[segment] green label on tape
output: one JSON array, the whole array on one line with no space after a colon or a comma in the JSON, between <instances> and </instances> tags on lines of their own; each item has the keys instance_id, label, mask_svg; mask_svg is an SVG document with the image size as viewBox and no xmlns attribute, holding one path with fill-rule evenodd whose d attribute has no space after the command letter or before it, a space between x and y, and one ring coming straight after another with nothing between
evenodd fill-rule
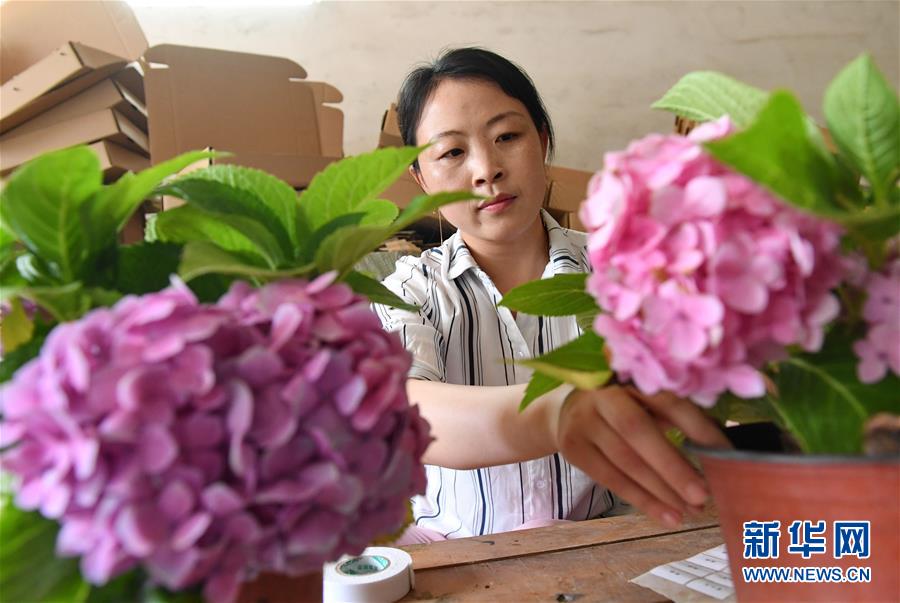
<instances>
[{"instance_id":1,"label":"green label on tape","mask_svg":"<svg viewBox=\"0 0 900 603\"><path fill-rule=\"evenodd\" d=\"M365 556L356 557L340 564L337 569L341 573L348 575L365 575L377 573L385 570L390 564L390 560L385 557L378 555L363 555Z\"/></svg>"}]
</instances>

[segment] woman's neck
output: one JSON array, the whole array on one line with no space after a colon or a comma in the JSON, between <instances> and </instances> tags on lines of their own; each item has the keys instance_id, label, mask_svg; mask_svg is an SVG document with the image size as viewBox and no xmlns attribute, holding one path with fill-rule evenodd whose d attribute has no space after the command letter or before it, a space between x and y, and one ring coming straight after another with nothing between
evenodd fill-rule
<instances>
[{"instance_id":1,"label":"woman's neck","mask_svg":"<svg viewBox=\"0 0 900 603\"><path fill-rule=\"evenodd\" d=\"M481 268L491 279L501 294L505 294L513 288L541 277L549 259L549 239L543 220L539 214L535 221L523 235L513 243L506 241L500 242L469 238L463 232L461 235L474 259Z\"/></svg>"}]
</instances>

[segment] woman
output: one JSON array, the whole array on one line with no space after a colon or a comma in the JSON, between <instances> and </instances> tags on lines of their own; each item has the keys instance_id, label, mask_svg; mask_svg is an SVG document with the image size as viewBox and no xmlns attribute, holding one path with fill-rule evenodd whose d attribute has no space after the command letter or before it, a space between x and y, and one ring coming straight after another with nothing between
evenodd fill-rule
<instances>
[{"instance_id":1,"label":"woman","mask_svg":"<svg viewBox=\"0 0 900 603\"><path fill-rule=\"evenodd\" d=\"M414 257L403 258L384 285L422 309L417 313L382 307L377 308L385 327L398 332L415 358L406 389L431 424L434 441L426 452L428 492L414 500L415 523L398 542L404 544L483 534L603 515L615 504L606 487L666 525L678 526L685 513L700 508L708 496L702 479L666 439L662 428L674 424L700 444L728 446L720 431L693 404L669 395L645 396L632 388L615 385L588 392L560 388L535 400L524 413L517 411L531 372L511 361L540 355L579 336L574 318L546 318L514 314L496 304L508 290L535 279L588 270L585 234L563 229L542 208L546 187L545 160L553 153L553 127L533 83L524 72L503 57L482 49L466 48L446 52L432 65L415 69L405 80L398 100L398 116L405 145L430 144L410 170L426 193L468 189L486 199L445 205L441 215L459 230L441 246Z\"/></svg>"}]
</instances>

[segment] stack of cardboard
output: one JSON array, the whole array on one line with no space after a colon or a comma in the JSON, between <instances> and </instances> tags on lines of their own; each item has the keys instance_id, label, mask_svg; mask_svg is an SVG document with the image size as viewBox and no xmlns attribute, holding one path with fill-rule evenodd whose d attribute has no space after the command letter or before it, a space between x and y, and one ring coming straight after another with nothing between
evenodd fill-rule
<instances>
[{"instance_id":1,"label":"stack of cardboard","mask_svg":"<svg viewBox=\"0 0 900 603\"><path fill-rule=\"evenodd\" d=\"M545 206L550 214L564 227L581 231L586 230L578 217L578 211L582 202L586 196L588 182L592 176L591 172L556 166L550 166L548 170L549 180L545 200ZM405 174L384 193L384 197L398 204L402 209L415 197L422 194L422 190L411 175ZM396 105L392 103L388 110L384 113L378 147L402 146L402 140L397 120Z\"/></svg>"},{"instance_id":2,"label":"stack of cardboard","mask_svg":"<svg viewBox=\"0 0 900 603\"><path fill-rule=\"evenodd\" d=\"M151 48L126 2L98 1L37 2L10 0L0 5L0 18L3 22L0 113L0 175L5 176L15 167L41 153L78 144L90 144L100 158L108 181L118 177L127 170L137 171L187 151L207 148L230 153L213 161L239 164L271 172L300 190L306 187L317 172L343 156L343 113L332 104L342 101L341 92L327 83L306 81L306 71L296 63L283 58L165 44Z\"/></svg>"},{"instance_id":3,"label":"stack of cardboard","mask_svg":"<svg viewBox=\"0 0 900 603\"><path fill-rule=\"evenodd\" d=\"M52 3L11 1L1 5L0 18L4 24L0 70L0 175L5 175L24 162L42 153L79 144L89 144L99 157L107 179L115 179L127 170L141 170L149 165L148 124L142 76L130 63L146 49L148 44L126 4L113 2Z\"/></svg>"}]
</instances>

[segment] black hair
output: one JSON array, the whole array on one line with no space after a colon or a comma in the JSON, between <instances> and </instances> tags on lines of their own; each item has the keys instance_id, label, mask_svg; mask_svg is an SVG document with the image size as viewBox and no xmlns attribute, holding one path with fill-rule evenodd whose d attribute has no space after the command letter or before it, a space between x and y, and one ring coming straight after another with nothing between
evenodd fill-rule
<instances>
[{"instance_id":1,"label":"black hair","mask_svg":"<svg viewBox=\"0 0 900 603\"><path fill-rule=\"evenodd\" d=\"M548 158L552 156L555 145L553 127L547 111L533 82L523 69L507 59L486 49L474 47L445 50L433 63L418 67L408 74L402 85L398 96L397 111L400 132L405 145L416 145L416 130L423 110L429 98L440 82L445 79L472 79L492 82L498 85L507 95L520 101L526 108L539 133L546 133L548 141ZM418 171L418 161L412 165Z\"/></svg>"}]
</instances>

